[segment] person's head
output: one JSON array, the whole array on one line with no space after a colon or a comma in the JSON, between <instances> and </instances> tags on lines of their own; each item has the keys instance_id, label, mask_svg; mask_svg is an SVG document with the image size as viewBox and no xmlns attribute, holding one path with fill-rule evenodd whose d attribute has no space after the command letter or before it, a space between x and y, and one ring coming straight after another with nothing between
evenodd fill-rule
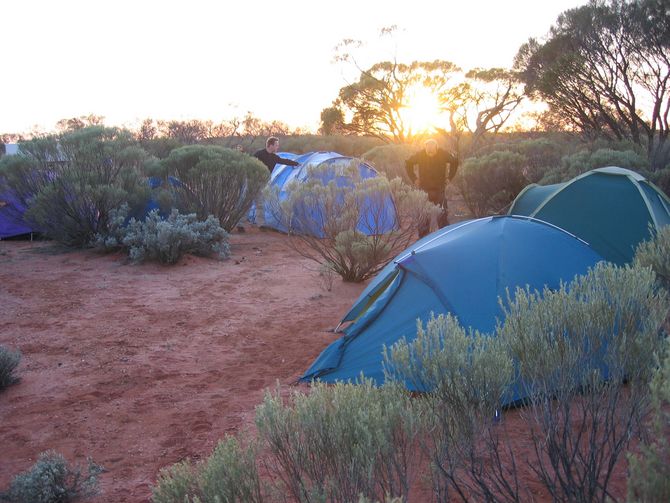
<instances>
[{"instance_id":1,"label":"person's head","mask_svg":"<svg viewBox=\"0 0 670 503\"><path fill-rule=\"evenodd\" d=\"M432 139L429 139L424 142L424 148L426 153L430 156L432 156L436 154L438 149L438 145L436 140Z\"/></svg>"},{"instance_id":2,"label":"person's head","mask_svg":"<svg viewBox=\"0 0 670 503\"><path fill-rule=\"evenodd\" d=\"M266 141L266 150L271 153L275 153L278 151L279 147L279 139L276 137L269 137Z\"/></svg>"}]
</instances>

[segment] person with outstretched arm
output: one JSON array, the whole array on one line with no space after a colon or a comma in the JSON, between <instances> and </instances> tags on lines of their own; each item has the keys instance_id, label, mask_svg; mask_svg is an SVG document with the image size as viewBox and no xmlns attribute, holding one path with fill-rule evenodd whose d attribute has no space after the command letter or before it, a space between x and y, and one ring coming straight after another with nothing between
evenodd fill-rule
<instances>
[{"instance_id":1,"label":"person with outstretched arm","mask_svg":"<svg viewBox=\"0 0 670 503\"><path fill-rule=\"evenodd\" d=\"M266 141L266 147L257 151L253 155L267 166L271 174L276 164L281 164L291 166L298 166L299 163L292 160L279 157L276 153L279 149L279 139L276 137L269 137Z\"/></svg>"}]
</instances>

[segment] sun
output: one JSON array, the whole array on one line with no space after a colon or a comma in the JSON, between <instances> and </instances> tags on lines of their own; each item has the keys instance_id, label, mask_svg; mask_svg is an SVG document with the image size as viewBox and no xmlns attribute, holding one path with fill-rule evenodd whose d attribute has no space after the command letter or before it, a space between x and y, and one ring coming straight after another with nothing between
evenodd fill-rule
<instances>
[{"instance_id":1,"label":"sun","mask_svg":"<svg viewBox=\"0 0 670 503\"><path fill-rule=\"evenodd\" d=\"M434 92L425 86L419 85L411 89L408 94L407 105L401 110L400 114L406 129L414 134L418 134L427 132L431 132L434 127L443 125L444 119L444 115L441 109L438 97Z\"/></svg>"}]
</instances>

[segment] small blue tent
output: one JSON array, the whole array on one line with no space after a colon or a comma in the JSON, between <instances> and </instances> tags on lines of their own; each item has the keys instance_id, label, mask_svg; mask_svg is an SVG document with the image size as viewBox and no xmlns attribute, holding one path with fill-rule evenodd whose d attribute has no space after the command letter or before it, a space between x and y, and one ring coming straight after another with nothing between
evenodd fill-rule
<instances>
[{"instance_id":1,"label":"small blue tent","mask_svg":"<svg viewBox=\"0 0 670 503\"><path fill-rule=\"evenodd\" d=\"M0 194L0 239L2 239L32 233L33 231L32 227L23 220L23 216L25 209L19 201L9 193Z\"/></svg>"},{"instance_id":2,"label":"small blue tent","mask_svg":"<svg viewBox=\"0 0 670 503\"><path fill-rule=\"evenodd\" d=\"M294 184L303 183L311 179L319 167L321 180L324 185L334 180L338 187L352 187L356 182L343 175L345 168L353 162L358 162L358 172L362 180L379 176L375 169L368 164L334 152L312 152L300 155L284 152L277 155L301 163L297 166L278 165L273 169L269 185L277 190L280 203L287 198ZM397 227L396 212L390 193L383 201L381 211L373 202L368 201L362 205L363 211L383 213L375 219L362 214L357 229L366 234L383 233L392 231ZM307 228L293 228L292 231L318 236L323 235L318 223L323 220L320 216L321 209L317 207L304 208L306 218L301 218L301 222L314 222ZM266 201L263 207L265 226L287 233L288 229L270 202ZM257 209L253 206L249 213L249 219L254 222ZM375 228L369 223L373 220L383 223Z\"/></svg>"},{"instance_id":3,"label":"small blue tent","mask_svg":"<svg viewBox=\"0 0 670 503\"><path fill-rule=\"evenodd\" d=\"M409 341L415 338L417 318L426 323L431 314L450 313L456 316L463 326L475 328L484 333L491 333L502 314L498 299L505 298L507 289L512 293L518 287L528 286L532 289L558 288L561 281L568 282L603 259L580 239L550 224L525 217L500 216L473 220L451 225L425 237L401 254L374 278L342 320L340 326L347 324L343 336L325 349L301 378L306 381L317 379L327 382L356 380L362 372L380 385L384 380L382 351L404 337Z\"/></svg>"},{"instance_id":4,"label":"small blue tent","mask_svg":"<svg viewBox=\"0 0 670 503\"><path fill-rule=\"evenodd\" d=\"M665 225L670 225L670 199L657 187L639 174L627 169L616 167L593 169L564 183L542 186L534 184L528 186L517 196L508 213L534 217L561 227L584 240L605 259L618 265L632 262L637 244L650 238L650 228L657 229Z\"/></svg>"}]
</instances>

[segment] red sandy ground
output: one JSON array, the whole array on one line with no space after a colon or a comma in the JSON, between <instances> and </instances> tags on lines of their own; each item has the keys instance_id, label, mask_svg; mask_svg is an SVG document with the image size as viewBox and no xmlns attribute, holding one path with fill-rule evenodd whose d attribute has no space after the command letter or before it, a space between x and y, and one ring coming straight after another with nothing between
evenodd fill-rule
<instances>
[{"instance_id":1,"label":"red sandy ground","mask_svg":"<svg viewBox=\"0 0 670 503\"><path fill-rule=\"evenodd\" d=\"M172 268L154 264L128 265L121 255L101 255L88 251L64 251L47 242L0 241L0 344L22 351L23 357L17 373L22 380L0 394L0 488L6 488L13 476L33 465L39 453L51 448L63 454L68 461L84 464L88 455L107 469L100 482L101 493L91 502L148 502L159 469L188 457L196 459L208 456L221 437L253 427L254 410L267 388L290 386L335 336L331 330L366 285L335 281L330 293L319 282L315 264L297 256L286 246L286 235L249 228L247 233L231 235L232 257L224 262L188 256ZM512 417L506 426L519 435L519 450L531 448Z\"/></svg>"}]
</instances>

